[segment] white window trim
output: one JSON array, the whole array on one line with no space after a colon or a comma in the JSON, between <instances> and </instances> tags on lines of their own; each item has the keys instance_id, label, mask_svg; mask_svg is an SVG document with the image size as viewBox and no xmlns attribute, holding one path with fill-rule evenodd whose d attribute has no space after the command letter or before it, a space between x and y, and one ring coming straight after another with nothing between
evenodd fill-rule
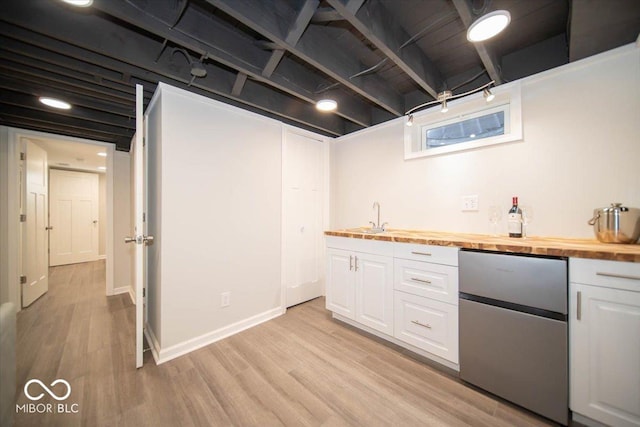
<instances>
[{"instance_id":1,"label":"white window trim","mask_svg":"<svg viewBox=\"0 0 640 427\"><path fill-rule=\"evenodd\" d=\"M405 150L405 160L434 156L480 148L488 146L522 140L523 136L521 100L521 86L519 81L491 89L496 98L490 103L486 102L481 92L449 102L449 112L442 114L439 105L414 115L413 126L405 126L404 136ZM508 106L505 111L505 133L502 135L434 148L422 149L424 145L423 138L426 130L484 115L500 106Z\"/></svg>"}]
</instances>

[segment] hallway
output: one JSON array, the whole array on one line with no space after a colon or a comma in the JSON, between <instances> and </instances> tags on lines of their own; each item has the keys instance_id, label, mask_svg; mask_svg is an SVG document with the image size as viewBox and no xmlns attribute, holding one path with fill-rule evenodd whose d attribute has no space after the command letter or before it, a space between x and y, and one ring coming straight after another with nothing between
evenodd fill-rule
<instances>
[{"instance_id":1,"label":"hallway","mask_svg":"<svg viewBox=\"0 0 640 427\"><path fill-rule=\"evenodd\" d=\"M149 352L145 352L145 366L137 371L134 367L134 308L127 294L105 298L104 261L51 268L49 293L18 315L18 405L30 403L22 389L29 379L39 379L47 386L57 379L68 380L72 394L61 403L47 395L36 403L64 404L64 410L72 413L16 413L16 426L273 426L277 425L452 426L531 426L550 425L544 420L470 388L399 351L332 320L321 298L291 308L283 316L156 367ZM35 383L28 389L33 396L43 391ZM64 386L59 384L50 388L59 395L64 394Z\"/></svg>"}]
</instances>

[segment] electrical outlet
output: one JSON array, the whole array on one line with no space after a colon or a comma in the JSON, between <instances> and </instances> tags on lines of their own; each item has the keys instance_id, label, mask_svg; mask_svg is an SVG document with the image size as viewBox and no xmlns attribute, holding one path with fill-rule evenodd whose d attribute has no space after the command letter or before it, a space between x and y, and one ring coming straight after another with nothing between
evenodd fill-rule
<instances>
[{"instance_id":1,"label":"electrical outlet","mask_svg":"<svg viewBox=\"0 0 640 427\"><path fill-rule=\"evenodd\" d=\"M230 306L230 292L225 292L221 293L221 307L226 307Z\"/></svg>"},{"instance_id":2,"label":"electrical outlet","mask_svg":"<svg viewBox=\"0 0 640 427\"><path fill-rule=\"evenodd\" d=\"M478 196L476 195L469 195L467 196L462 196L462 211L473 211L477 212L479 210L478 203Z\"/></svg>"}]
</instances>

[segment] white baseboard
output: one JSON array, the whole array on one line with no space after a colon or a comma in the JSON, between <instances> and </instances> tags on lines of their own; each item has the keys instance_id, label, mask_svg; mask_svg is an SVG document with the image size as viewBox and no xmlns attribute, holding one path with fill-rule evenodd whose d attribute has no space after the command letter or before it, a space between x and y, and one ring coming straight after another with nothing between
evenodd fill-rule
<instances>
[{"instance_id":1,"label":"white baseboard","mask_svg":"<svg viewBox=\"0 0 640 427\"><path fill-rule=\"evenodd\" d=\"M131 300L134 305L136 304L136 298L135 292L133 287L129 287L128 290L129 295Z\"/></svg>"},{"instance_id":2,"label":"white baseboard","mask_svg":"<svg viewBox=\"0 0 640 427\"><path fill-rule=\"evenodd\" d=\"M144 326L144 334L150 347L150 349L156 365L160 364L159 360L159 356L158 351L159 353L160 346L157 339L155 335L151 329L148 323Z\"/></svg>"},{"instance_id":3,"label":"white baseboard","mask_svg":"<svg viewBox=\"0 0 640 427\"><path fill-rule=\"evenodd\" d=\"M249 318L221 328L172 346L162 349L156 344L149 343L152 347L156 346L158 357L154 356L157 364L163 363L208 345L255 326L284 314L286 310L280 306Z\"/></svg>"},{"instance_id":4,"label":"white baseboard","mask_svg":"<svg viewBox=\"0 0 640 427\"><path fill-rule=\"evenodd\" d=\"M122 287L114 288L111 295L116 295L125 293L129 292L130 287L123 286L125 287Z\"/></svg>"}]
</instances>

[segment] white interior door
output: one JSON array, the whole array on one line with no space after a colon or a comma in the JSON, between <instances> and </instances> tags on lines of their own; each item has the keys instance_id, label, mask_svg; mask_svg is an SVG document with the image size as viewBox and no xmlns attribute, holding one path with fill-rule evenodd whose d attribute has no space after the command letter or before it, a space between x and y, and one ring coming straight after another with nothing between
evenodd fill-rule
<instances>
[{"instance_id":1,"label":"white interior door","mask_svg":"<svg viewBox=\"0 0 640 427\"><path fill-rule=\"evenodd\" d=\"M323 141L291 132L286 132L283 144L283 275L286 297L286 306L289 307L322 295L323 289L321 278L322 226L323 152Z\"/></svg>"},{"instance_id":2,"label":"white interior door","mask_svg":"<svg viewBox=\"0 0 640 427\"><path fill-rule=\"evenodd\" d=\"M53 266L92 261L99 259L99 178L98 174L83 172L52 169L49 174L50 184L50 265Z\"/></svg>"},{"instance_id":3,"label":"white interior door","mask_svg":"<svg viewBox=\"0 0 640 427\"><path fill-rule=\"evenodd\" d=\"M126 237L124 241L135 244L135 260L133 265L136 313L136 368L142 367L143 363L144 293L146 286L146 271L145 267L146 255L146 245L153 242L153 237L146 235L144 212L146 187L145 180L145 158L143 104L143 89L142 85L136 85L136 133L132 142L131 153L133 157L133 186L134 236Z\"/></svg>"},{"instance_id":4,"label":"white interior door","mask_svg":"<svg viewBox=\"0 0 640 427\"><path fill-rule=\"evenodd\" d=\"M27 278L22 280L22 306L27 307L48 291L48 205L47 201L48 191L48 171L47 152L29 140L25 140L24 146L25 162L24 208L23 214L26 214L26 220L23 224L23 277Z\"/></svg>"}]
</instances>

